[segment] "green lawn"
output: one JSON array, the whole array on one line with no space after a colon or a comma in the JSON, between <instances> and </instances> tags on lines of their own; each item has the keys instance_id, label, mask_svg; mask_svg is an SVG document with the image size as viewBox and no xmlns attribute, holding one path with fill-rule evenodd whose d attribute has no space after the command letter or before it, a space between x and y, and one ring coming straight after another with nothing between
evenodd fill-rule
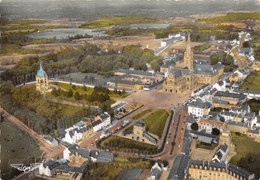
<instances>
[{"instance_id":1,"label":"green lawn","mask_svg":"<svg viewBox=\"0 0 260 180\"><path fill-rule=\"evenodd\" d=\"M35 84L32 85L28 85L15 89L13 96L16 101L22 105L27 107L33 110L43 116L52 118L57 117L55 118L67 116L72 116L84 110L82 109L84 108L66 105L50 102L46 100L41 96L39 92L35 90Z\"/></svg>"},{"instance_id":2,"label":"green lawn","mask_svg":"<svg viewBox=\"0 0 260 180\"><path fill-rule=\"evenodd\" d=\"M93 28L97 28L106 27L114 25L123 25L137 23L149 23L156 22L159 20L155 18L144 17L136 16L114 16L112 17L103 17L92 20L90 20L80 26L82 27Z\"/></svg>"},{"instance_id":3,"label":"green lawn","mask_svg":"<svg viewBox=\"0 0 260 180\"><path fill-rule=\"evenodd\" d=\"M143 111L132 118L134 120L136 120L149 113L153 110L151 109L147 109Z\"/></svg>"},{"instance_id":4,"label":"green lawn","mask_svg":"<svg viewBox=\"0 0 260 180\"><path fill-rule=\"evenodd\" d=\"M157 150L157 146L143 143L129 139L121 137L114 135L111 136L105 139L100 142L100 147L103 148L113 150L117 150L127 152L133 152L145 154L152 154L156 152Z\"/></svg>"},{"instance_id":5,"label":"green lawn","mask_svg":"<svg viewBox=\"0 0 260 180\"><path fill-rule=\"evenodd\" d=\"M130 168L135 168L150 169L152 165L150 160L147 160L130 157L123 157L119 156L114 158L114 162L110 163L90 163L90 165L88 169L87 178L87 179L98 180L100 179L105 180L116 179L116 177L123 169Z\"/></svg>"},{"instance_id":6,"label":"green lawn","mask_svg":"<svg viewBox=\"0 0 260 180\"><path fill-rule=\"evenodd\" d=\"M152 133L160 137L161 138L165 125L166 121L167 121L167 117L169 116L168 112L164 110L158 110L154 112L151 115L145 119L144 122L147 127L147 130Z\"/></svg>"},{"instance_id":7,"label":"green lawn","mask_svg":"<svg viewBox=\"0 0 260 180\"><path fill-rule=\"evenodd\" d=\"M62 88L67 91L69 91L71 89L73 92L74 94L77 90L81 95L87 94L85 95L90 95L94 92L94 88L87 87L87 91L83 90L83 86L75 86L75 89L72 88L72 84L57 82L54 84ZM127 97L130 94L126 92L120 94L116 93L115 92L110 90L109 95L111 99L115 100Z\"/></svg>"},{"instance_id":8,"label":"green lawn","mask_svg":"<svg viewBox=\"0 0 260 180\"><path fill-rule=\"evenodd\" d=\"M246 135L235 133L234 132L230 135L232 136L232 141L235 145L236 146L236 150L237 154L231 159L231 163L236 164L237 164L239 160L243 157L245 157L248 153L259 154L260 154L260 150L259 152L260 147L260 143L256 142L251 138L247 137Z\"/></svg>"},{"instance_id":9,"label":"green lawn","mask_svg":"<svg viewBox=\"0 0 260 180\"><path fill-rule=\"evenodd\" d=\"M241 85L240 89L247 90L260 90L260 72L252 72L245 80L243 84Z\"/></svg>"}]
</instances>

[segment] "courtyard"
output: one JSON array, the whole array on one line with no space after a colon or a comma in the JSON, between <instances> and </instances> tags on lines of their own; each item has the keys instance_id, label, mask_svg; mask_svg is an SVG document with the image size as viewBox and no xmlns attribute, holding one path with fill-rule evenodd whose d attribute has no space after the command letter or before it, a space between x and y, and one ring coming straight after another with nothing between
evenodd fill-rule
<instances>
[{"instance_id":1,"label":"courtyard","mask_svg":"<svg viewBox=\"0 0 260 180\"><path fill-rule=\"evenodd\" d=\"M166 92L161 88L157 88L159 89L153 89L149 91L147 91L141 90L134 93L123 99L123 101L125 101L129 103L132 102L138 102L144 105L144 106L153 108L158 109L168 109L173 105L184 102L186 100L189 98L189 94L183 95L178 95L167 92Z\"/></svg>"}]
</instances>

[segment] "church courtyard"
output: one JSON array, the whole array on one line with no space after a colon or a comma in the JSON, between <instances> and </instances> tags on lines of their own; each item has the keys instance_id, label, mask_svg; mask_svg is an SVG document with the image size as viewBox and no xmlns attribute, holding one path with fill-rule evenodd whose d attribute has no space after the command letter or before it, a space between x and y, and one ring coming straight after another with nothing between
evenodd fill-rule
<instances>
[{"instance_id":1,"label":"church courtyard","mask_svg":"<svg viewBox=\"0 0 260 180\"><path fill-rule=\"evenodd\" d=\"M133 102L138 102L144 105L144 106L159 109L169 109L170 106L175 105L179 103L181 103L185 101L189 98L189 94L182 95L174 94L167 92L166 92L161 88L157 88L159 89L153 89L149 91L147 91L141 90L134 93L123 99L121 100L128 102L128 103Z\"/></svg>"}]
</instances>

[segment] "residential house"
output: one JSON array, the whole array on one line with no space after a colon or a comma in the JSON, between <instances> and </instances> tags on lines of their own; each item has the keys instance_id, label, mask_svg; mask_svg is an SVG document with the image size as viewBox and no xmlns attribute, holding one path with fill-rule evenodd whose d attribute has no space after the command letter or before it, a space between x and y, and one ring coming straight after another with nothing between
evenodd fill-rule
<instances>
[{"instance_id":1,"label":"residential house","mask_svg":"<svg viewBox=\"0 0 260 180\"><path fill-rule=\"evenodd\" d=\"M243 120L243 115L241 114L230 111L222 110L224 111L221 111L219 115L225 119L225 121L229 121L242 122Z\"/></svg>"},{"instance_id":2,"label":"residential house","mask_svg":"<svg viewBox=\"0 0 260 180\"><path fill-rule=\"evenodd\" d=\"M225 162L226 160L228 149L228 145L226 144L221 144L215 154L213 158L212 159L213 162L220 162L218 163L222 162Z\"/></svg>"},{"instance_id":3,"label":"residential house","mask_svg":"<svg viewBox=\"0 0 260 180\"><path fill-rule=\"evenodd\" d=\"M93 130L94 132L98 132L98 131L102 130L103 126L103 123L101 119L96 119L98 120L93 120L92 123Z\"/></svg>"},{"instance_id":4,"label":"residential house","mask_svg":"<svg viewBox=\"0 0 260 180\"><path fill-rule=\"evenodd\" d=\"M226 91L218 91L213 95L212 102L212 106L217 107L223 108L225 109L229 109L233 107L237 108L241 107L242 104L247 100L247 96L243 94L239 93L233 93Z\"/></svg>"},{"instance_id":5,"label":"residential house","mask_svg":"<svg viewBox=\"0 0 260 180\"><path fill-rule=\"evenodd\" d=\"M197 117L201 117L205 115L208 115L209 111L210 113L211 103L207 102L203 102L202 100L198 99L196 101L192 101L192 102L188 104L188 113L196 116Z\"/></svg>"},{"instance_id":6,"label":"residential house","mask_svg":"<svg viewBox=\"0 0 260 180\"><path fill-rule=\"evenodd\" d=\"M147 180L159 180L163 170L162 169L158 163L156 162L152 168L151 169L151 173Z\"/></svg>"},{"instance_id":7,"label":"residential house","mask_svg":"<svg viewBox=\"0 0 260 180\"><path fill-rule=\"evenodd\" d=\"M75 144L71 145L71 146L66 148L63 152L63 158L67 160L72 163L79 164L85 163L84 162L89 160L90 156L90 152L89 150L85 148L81 148L79 145Z\"/></svg>"},{"instance_id":8,"label":"residential house","mask_svg":"<svg viewBox=\"0 0 260 180\"><path fill-rule=\"evenodd\" d=\"M222 132L226 130L227 126L226 128L226 123L220 121L207 119L205 118L200 118L198 125L199 123L199 129L202 130L206 130L206 133L211 133L213 128L217 128L218 129Z\"/></svg>"},{"instance_id":9,"label":"residential house","mask_svg":"<svg viewBox=\"0 0 260 180\"><path fill-rule=\"evenodd\" d=\"M103 124L102 123L103 127L104 128L110 125L111 123L111 116L106 112L104 112L104 113L95 117L95 121L96 120L100 119L101 120Z\"/></svg>"},{"instance_id":10,"label":"residential house","mask_svg":"<svg viewBox=\"0 0 260 180\"><path fill-rule=\"evenodd\" d=\"M58 140L55 138L54 138L50 135L46 135L42 137L44 137L44 140L45 138L47 142L53 146L58 146L59 144Z\"/></svg>"},{"instance_id":11,"label":"residential house","mask_svg":"<svg viewBox=\"0 0 260 180\"><path fill-rule=\"evenodd\" d=\"M226 81L220 81L216 82L215 85L214 83L212 88L214 88L218 90L218 91L222 91L226 90Z\"/></svg>"},{"instance_id":12,"label":"residential house","mask_svg":"<svg viewBox=\"0 0 260 180\"><path fill-rule=\"evenodd\" d=\"M80 180L85 172L87 168L88 162L83 163L80 167L78 167L72 166L68 164L67 160L63 159L53 159L43 163L39 166L39 174L43 176L54 177L58 174L62 174L63 176L67 176L66 179L69 178L71 179L73 176L73 179L78 180Z\"/></svg>"},{"instance_id":13,"label":"residential house","mask_svg":"<svg viewBox=\"0 0 260 180\"><path fill-rule=\"evenodd\" d=\"M70 128L69 128L64 131L66 131L65 138L64 136L63 141L65 141L71 144L73 144L81 140L82 138L82 134L76 126L76 128L72 127Z\"/></svg>"}]
</instances>

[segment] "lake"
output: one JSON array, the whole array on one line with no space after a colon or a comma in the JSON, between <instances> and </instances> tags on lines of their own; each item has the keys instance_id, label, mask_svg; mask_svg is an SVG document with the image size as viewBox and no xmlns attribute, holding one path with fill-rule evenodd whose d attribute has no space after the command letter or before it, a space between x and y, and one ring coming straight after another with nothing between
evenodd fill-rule
<instances>
[{"instance_id":1,"label":"lake","mask_svg":"<svg viewBox=\"0 0 260 180\"><path fill-rule=\"evenodd\" d=\"M86 34L91 36L98 37L102 37L107 36L105 33L105 31L98 31L94 29L80 28L59 28L55 29L50 29L38 32L35 32L28 36L31 38L36 39L41 39L41 38L45 39L49 38L64 39L68 38L68 36L82 35L86 35Z\"/></svg>"}]
</instances>

